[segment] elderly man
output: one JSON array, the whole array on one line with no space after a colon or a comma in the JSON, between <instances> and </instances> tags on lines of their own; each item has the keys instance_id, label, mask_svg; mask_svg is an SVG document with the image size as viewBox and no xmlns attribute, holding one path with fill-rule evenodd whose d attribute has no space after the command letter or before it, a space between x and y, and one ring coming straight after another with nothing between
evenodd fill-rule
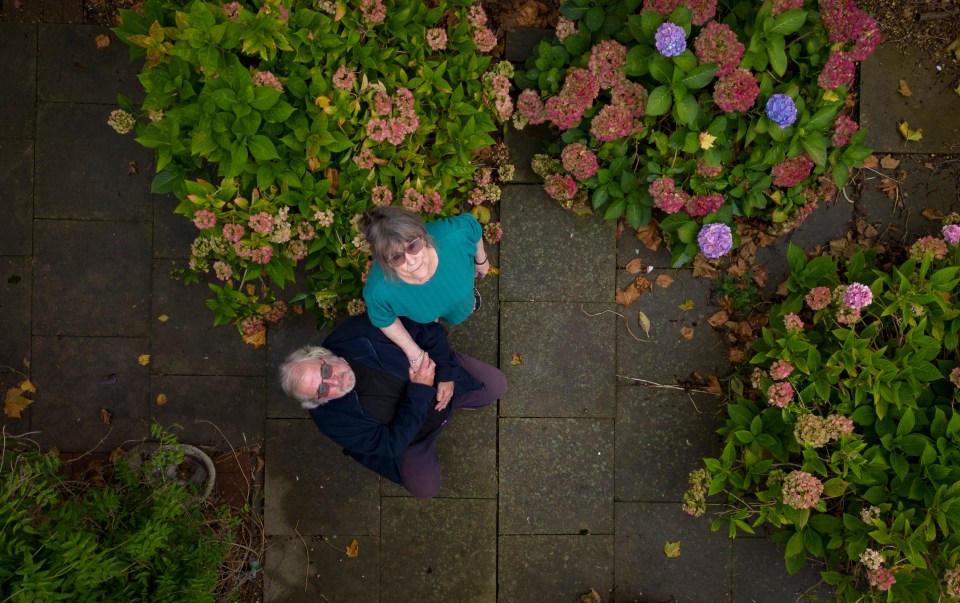
<instances>
[{"instance_id":1,"label":"elderly man","mask_svg":"<svg viewBox=\"0 0 960 603\"><path fill-rule=\"evenodd\" d=\"M438 323L423 324L401 319L408 332L425 353L419 369L415 371L401 349L386 337L364 314L347 319L325 339L324 347L306 346L292 353L280 367L281 385L285 392L306 407L320 430L364 466L401 485L418 498L430 498L439 492L441 477L435 442L452 419L455 408L474 409L484 407L500 397L506 388L505 376L498 368L452 350L443 327ZM452 389L453 397L437 393Z\"/></svg>"}]
</instances>

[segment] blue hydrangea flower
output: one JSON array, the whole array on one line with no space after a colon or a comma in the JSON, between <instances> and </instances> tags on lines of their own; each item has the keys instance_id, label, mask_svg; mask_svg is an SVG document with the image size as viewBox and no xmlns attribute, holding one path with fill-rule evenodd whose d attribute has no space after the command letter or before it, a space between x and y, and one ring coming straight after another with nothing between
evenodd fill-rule
<instances>
[{"instance_id":1,"label":"blue hydrangea flower","mask_svg":"<svg viewBox=\"0 0 960 603\"><path fill-rule=\"evenodd\" d=\"M664 22L658 29L655 34L655 44L658 51L665 57L674 57L679 55L686 50L687 45L683 28L671 22Z\"/></svg>"},{"instance_id":2,"label":"blue hydrangea flower","mask_svg":"<svg viewBox=\"0 0 960 603\"><path fill-rule=\"evenodd\" d=\"M729 226L723 223L711 223L703 226L698 235L697 239L701 252L706 258L715 259L727 254L731 250L733 243L732 231Z\"/></svg>"},{"instance_id":3,"label":"blue hydrangea flower","mask_svg":"<svg viewBox=\"0 0 960 603\"><path fill-rule=\"evenodd\" d=\"M797 114L797 110L794 102L792 98L784 94L774 94L768 100L765 108L767 116L781 128L785 128L791 125L796 120Z\"/></svg>"}]
</instances>

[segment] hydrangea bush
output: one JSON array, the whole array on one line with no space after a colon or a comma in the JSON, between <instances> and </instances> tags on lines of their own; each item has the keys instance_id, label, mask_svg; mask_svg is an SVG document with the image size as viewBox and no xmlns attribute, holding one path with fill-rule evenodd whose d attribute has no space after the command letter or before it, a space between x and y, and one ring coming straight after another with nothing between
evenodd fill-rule
<instances>
[{"instance_id":1,"label":"hydrangea bush","mask_svg":"<svg viewBox=\"0 0 960 603\"><path fill-rule=\"evenodd\" d=\"M858 62L866 59L880 41L877 23L848 0L780 0L719 2L712 0L566 0L555 39L542 41L515 80L520 89L514 126L548 123L561 133L549 151L563 162L540 156L535 164L549 194L567 207L582 211L594 210L610 220L624 216L633 228L658 220L670 244L675 266L686 264L700 251L697 236L703 225L718 222L730 224L735 216L754 217L769 223L775 233L789 231L805 219L820 202L831 199L870 152L845 100Z\"/></svg>"},{"instance_id":2,"label":"hydrangea bush","mask_svg":"<svg viewBox=\"0 0 960 603\"><path fill-rule=\"evenodd\" d=\"M768 526L779 529L773 537L785 545L786 565L792 572L801 568L809 556L822 558L827 566L822 575L841 601L957 601L960 596L960 306L957 294L960 279L960 224L945 225L940 237L924 237L910 248L910 257L898 266L876 268L873 250L861 251L844 265L825 255L810 260L795 246L789 247L789 297L772 311L770 325L755 345L749 385L734 378L725 424L720 431L726 440L721 457L705 459L705 468L693 472L683 508L693 515L702 515L718 496L713 530L727 522L730 536Z\"/></svg>"},{"instance_id":3,"label":"hydrangea bush","mask_svg":"<svg viewBox=\"0 0 960 603\"><path fill-rule=\"evenodd\" d=\"M147 94L139 108L122 98L123 114L111 114L110 124L120 131L136 130L138 142L155 151L157 173L152 191L175 194L181 201L176 211L192 220L197 230L186 280L210 279L216 323L236 323L249 343L262 343L265 323L285 315L289 301L313 309L328 320L341 311L362 312L361 285L369 263L368 249L356 229L361 214L375 205L398 204L422 213L426 219L470 208L485 225L500 194L494 179L507 180L513 175L504 148L495 147L490 160L478 161L477 152L495 144L490 135L514 112L509 92L513 67L505 61L493 66L487 53L497 44L482 7L460 0L425 3L390 0L249 0L225 3L196 0L146 0L141 13L123 10L116 34L131 46L131 56L147 59L139 78ZM300 275L304 290L284 300L282 290ZM491 243L499 236L499 224L490 223L485 232Z\"/></svg>"}]
</instances>

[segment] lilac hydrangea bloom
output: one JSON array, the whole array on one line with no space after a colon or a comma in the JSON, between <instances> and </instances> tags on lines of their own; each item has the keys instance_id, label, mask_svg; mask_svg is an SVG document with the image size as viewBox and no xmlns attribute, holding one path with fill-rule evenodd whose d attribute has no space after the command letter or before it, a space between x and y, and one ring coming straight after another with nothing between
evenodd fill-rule
<instances>
[{"instance_id":1,"label":"lilac hydrangea bloom","mask_svg":"<svg viewBox=\"0 0 960 603\"><path fill-rule=\"evenodd\" d=\"M851 283L847 288L843 296L843 303L851 309L858 310L867 306L872 302L872 291L866 285L859 283Z\"/></svg>"},{"instance_id":2,"label":"lilac hydrangea bloom","mask_svg":"<svg viewBox=\"0 0 960 603\"><path fill-rule=\"evenodd\" d=\"M773 94L766 103L766 115L780 127L785 128L791 125L796 120L797 114L797 110L792 98L784 94Z\"/></svg>"},{"instance_id":3,"label":"lilac hydrangea bloom","mask_svg":"<svg viewBox=\"0 0 960 603\"><path fill-rule=\"evenodd\" d=\"M728 225L721 223L711 223L703 226L698 235L697 239L700 249L704 256L710 259L715 259L724 255L730 251L733 243L732 232Z\"/></svg>"},{"instance_id":4,"label":"lilac hydrangea bloom","mask_svg":"<svg viewBox=\"0 0 960 603\"><path fill-rule=\"evenodd\" d=\"M942 231L942 235L944 240L951 245L957 246L960 241L960 225L954 224L944 225Z\"/></svg>"},{"instance_id":5,"label":"lilac hydrangea bloom","mask_svg":"<svg viewBox=\"0 0 960 603\"><path fill-rule=\"evenodd\" d=\"M655 34L655 44L658 51L665 57L674 57L679 55L686 50L687 45L685 39L686 35L682 27L670 22L664 22L657 30Z\"/></svg>"}]
</instances>

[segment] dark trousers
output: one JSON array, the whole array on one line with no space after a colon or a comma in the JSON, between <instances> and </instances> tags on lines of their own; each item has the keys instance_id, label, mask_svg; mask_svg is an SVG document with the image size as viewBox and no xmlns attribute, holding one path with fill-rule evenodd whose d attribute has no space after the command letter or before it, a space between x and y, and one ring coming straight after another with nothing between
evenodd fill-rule
<instances>
[{"instance_id":1,"label":"dark trousers","mask_svg":"<svg viewBox=\"0 0 960 603\"><path fill-rule=\"evenodd\" d=\"M457 408L476 409L483 408L501 397L506 389L506 377L498 368L455 351L454 353L461 367L483 385L481 389L471 392L454 394L450 403L453 409L447 420L425 438L405 450L402 456L402 485L412 494L418 498L431 498L439 492L441 483L441 474L440 463L436 449L437 440L452 420Z\"/></svg>"}]
</instances>

